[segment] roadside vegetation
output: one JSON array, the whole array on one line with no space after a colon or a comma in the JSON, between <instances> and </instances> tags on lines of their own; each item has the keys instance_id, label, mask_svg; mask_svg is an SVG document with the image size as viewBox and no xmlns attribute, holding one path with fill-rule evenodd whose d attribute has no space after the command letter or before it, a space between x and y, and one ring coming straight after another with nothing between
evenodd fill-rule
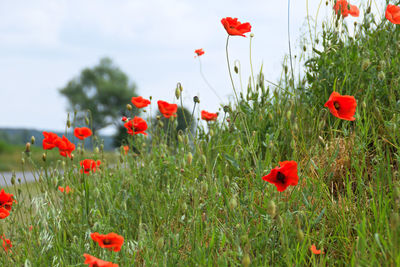
<instances>
[{"instance_id":1,"label":"roadside vegetation","mask_svg":"<svg viewBox=\"0 0 400 267\"><path fill-rule=\"evenodd\" d=\"M229 43L252 41L251 25L228 17L221 21L227 32L227 62L235 101L217 111L202 112L203 123L197 123L195 130L176 130L178 124L176 114L186 90L178 83L175 93L176 104L153 98L133 98L120 124L125 127L126 137L114 163L106 160L100 147L86 152L83 143L88 133L75 133L85 127L68 128L83 139L74 145L60 136L48 134L42 149L31 149L29 158L24 154L25 163L33 160L38 179L35 189L22 190L20 185L8 185L5 192L12 193L10 214L0 221L1 230L12 245L0 252L1 266L86 266L145 266L400 266L400 89L399 85L400 61L399 57L400 31L400 9L385 5L386 13L374 17L370 12L371 1L365 1L364 6L356 7L342 0L328 2L332 7L332 16L326 19L317 39L306 42L297 63L302 66L300 75L293 74L290 60L285 61L282 71L282 79L272 85L261 71L251 74L246 92L239 91L233 77L240 74L229 54ZM355 33L349 31L346 19L350 15L357 18L363 16L355 26ZM159 107L160 115L153 121L143 110ZM202 99L194 98L189 111L202 109ZM192 113L181 112L188 125L197 120ZM40 166L43 152L55 159ZM205 49L196 51L198 58L208 56Z\"/></svg>"}]
</instances>

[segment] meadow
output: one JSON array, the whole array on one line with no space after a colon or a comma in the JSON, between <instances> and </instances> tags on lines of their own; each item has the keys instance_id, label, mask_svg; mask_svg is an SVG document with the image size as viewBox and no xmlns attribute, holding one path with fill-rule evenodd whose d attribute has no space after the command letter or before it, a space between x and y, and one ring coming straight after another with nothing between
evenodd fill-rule
<instances>
[{"instance_id":1,"label":"meadow","mask_svg":"<svg viewBox=\"0 0 400 267\"><path fill-rule=\"evenodd\" d=\"M125 143L117 154L111 156L115 161L107 160L98 143L93 151L84 150L85 138L92 133L87 125L68 129L81 139L77 144L51 133L44 133L43 149L21 148L24 164L30 164L38 177L37 183L22 185L15 183L7 186L0 196L0 229L3 248L0 259L0 266L274 266L400 266L400 85L400 27L400 6L385 5L385 14L370 14L370 0L361 7L353 6L343 0L326 4L332 5L332 15L323 22L321 32L312 32L299 55L289 55L283 63L281 80L270 82L260 70L252 74L244 91L233 79L241 75L241 69L234 65L229 50L229 42L252 42L251 23L242 23L231 17L223 18L219 27L227 32L226 52L229 77L220 77L232 80L233 102L217 111L202 112L202 99L194 98L190 110L201 110L202 118L184 117L189 121L195 120L198 124L194 131L174 131L177 125L176 112L186 90L179 82L175 91L176 104L163 101L155 96L150 99L134 97L126 108L133 116L120 119L127 131ZM168 121L144 119L144 111L137 118L132 111L145 109L155 106ZM364 17L354 24L354 32L350 31L346 21L349 16L358 18L361 11ZM208 55L206 50L195 50L198 60ZM301 71L295 73L293 65Z\"/></svg>"}]
</instances>

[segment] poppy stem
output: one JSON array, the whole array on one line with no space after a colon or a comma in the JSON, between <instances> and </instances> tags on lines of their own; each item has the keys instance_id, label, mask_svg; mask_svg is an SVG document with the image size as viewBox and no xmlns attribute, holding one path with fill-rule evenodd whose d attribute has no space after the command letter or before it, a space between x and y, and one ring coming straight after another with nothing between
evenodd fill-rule
<instances>
[{"instance_id":1,"label":"poppy stem","mask_svg":"<svg viewBox=\"0 0 400 267\"><path fill-rule=\"evenodd\" d=\"M235 87L234 82L232 76L230 64L229 57L228 47L230 35L227 36L226 47L226 54L228 69L230 78L232 85L236 100L238 107L239 105L239 100Z\"/></svg>"},{"instance_id":2,"label":"poppy stem","mask_svg":"<svg viewBox=\"0 0 400 267\"><path fill-rule=\"evenodd\" d=\"M252 41L253 35L250 35L249 53L250 62L251 74L253 83L253 87L254 89L256 88L256 84L254 78L253 66L252 61Z\"/></svg>"},{"instance_id":3,"label":"poppy stem","mask_svg":"<svg viewBox=\"0 0 400 267\"><path fill-rule=\"evenodd\" d=\"M218 98L222 103L223 101L219 95L218 95L216 91L211 85L206 78L202 70L202 66L200 56L199 58L198 56L199 64L200 73L203 79L207 85L213 92Z\"/></svg>"},{"instance_id":4,"label":"poppy stem","mask_svg":"<svg viewBox=\"0 0 400 267\"><path fill-rule=\"evenodd\" d=\"M294 86L294 75L292 59L291 45L290 36L290 0L288 0L288 28L288 42L289 50L289 54L291 69L291 73L293 84L293 88Z\"/></svg>"}]
</instances>

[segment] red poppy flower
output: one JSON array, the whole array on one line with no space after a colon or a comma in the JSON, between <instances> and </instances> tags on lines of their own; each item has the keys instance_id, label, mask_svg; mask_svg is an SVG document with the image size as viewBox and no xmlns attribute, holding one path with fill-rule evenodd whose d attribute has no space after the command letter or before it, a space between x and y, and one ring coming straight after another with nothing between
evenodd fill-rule
<instances>
[{"instance_id":1,"label":"red poppy flower","mask_svg":"<svg viewBox=\"0 0 400 267\"><path fill-rule=\"evenodd\" d=\"M124 124L125 128L127 128L127 133L131 135L135 134L141 134L146 135L148 134L144 131L147 130L147 124L145 120L139 117L135 116L135 117Z\"/></svg>"},{"instance_id":2,"label":"red poppy flower","mask_svg":"<svg viewBox=\"0 0 400 267\"><path fill-rule=\"evenodd\" d=\"M4 219L8 217L10 214L8 210L2 207L0 207L0 219Z\"/></svg>"},{"instance_id":3,"label":"red poppy flower","mask_svg":"<svg viewBox=\"0 0 400 267\"><path fill-rule=\"evenodd\" d=\"M400 7L398 6L393 5L389 4L386 9L385 16L388 20L394 24L400 24Z\"/></svg>"},{"instance_id":4,"label":"red poppy flower","mask_svg":"<svg viewBox=\"0 0 400 267\"><path fill-rule=\"evenodd\" d=\"M65 192L67 195L70 191L70 187L67 185L65 188L60 186L58 188L59 191L63 193Z\"/></svg>"},{"instance_id":5,"label":"red poppy flower","mask_svg":"<svg viewBox=\"0 0 400 267\"><path fill-rule=\"evenodd\" d=\"M124 238L121 236L115 233L111 233L104 235L103 235L96 232L90 235L93 240L94 241L98 243L100 247L115 251L120 251L122 246L124 242Z\"/></svg>"},{"instance_id":6,"label":"red poppy flower","mask_svg":"<svg viewBox=\"0 0 400 267\"><path fill-rule=\"evenodd\" d=\"M5 193L4 189L1 189L0 194L0 207L5 209L9 211L11 210L13 202L17 202L16 201L13 197L13 194L11 194Z\"/></svg>"},{"instance_id":7,"label":"red poppy flower","mask_svg":"<svg viewBox=\"0 0 400 267\"><path fill-rule=\"evenodd\" d=\"M7 252L10 250L11 250L12 246L12 244L10 240L5 238L5 237L4 233L1 237L2 241L3 241L2 244L3 247L6 253Z\"/></svg>"},{"instance_id":8,"label":"red poppy flower","mask_svg":"<svg viewBox=\"0 0 400 267\"><path fill-rule=\"evenodd\" d=\"M56 140L55 143L59 150L59 154L62 156L71 158L72 151L76 150L75 149L75 145L72 143L63 135L63 137Z\"/></svg>"},{"instance_id":9,"label":"red poppy flower","mask_svg":"<svg viewBox=\"0 0 400 267\"><path fill-rule=\"evenodd\" d=\"M51 132L42 131L45 138L43 140L43 149L48 150L50 150L56 147L56 141L61 138L56 134Z\"/></svg>"},{"instance_id":10,"label":"red poppy flower","mask_svg":"<svg viewBox=\"0 0 400 267\"><path fill-rule=\"evenodd\" d=\"M133 105L135 105L136 108L140 108L147 107L150 103L151 105L151 101L147 99L145 99L140 96L136 97L132 97L131 101Z\"/></svg>"},{"instance_id":11,"label":"red poppy flower","mask_svg":"<svg viewBox=\"0 0 400 267\"><path fill-rule=\"evenodd\" d=\"M123 116L121 120L123 122L127 121L128 120L126 116Z\"/></svg>"},{"instance_id":12,"label":"red poppy flower","mask_svg":"<svg viewBox=\"0 0 400 267\"><path fill-rule=\"evenodd\" d=\"M100 166L101 162L100 160L94 161L96 160L90 159L86 159L81 161L80 162L80 166L83 168L79 171L82 173L88 174L92 171L93 172L95 172L98 166Z\"/></svg>"},{"instance_id":13,"label":"red poppy flower","mask_svg":"<svg viewBox=\"0 0 400 267\"><path fill-rule=\"evenodd\" d=\"M202 110L201 113L201 117L203 120L210 121L215 121L217 119L218 115L218 113L210 113L204 110Z\"/></svg>"},{"instance_id":14,"label":"red poppy flower","mask_svg":"<svg viewBox=\"0 0 400 267\"><path fill-rule=\"evenodd\" d=\"M312 244L311 248L310 246L310 249L312 253L317 255L321 254L325 254L324 253L321 249L319 250L317 250L315 244Z\"/></svg>"},{"instance_id":15,"label":"red poppy flower","mask_svg":"<svg viewBox=\"0 0 400 267\"><path fill-rule=\"evenodd\" d=\"M84 264L88 264L89 266L90 267L119 267L119 265L111 262L104 261L95 257L85 253L85 254L82 255L85 257L85 261Z\"/></svg>"},{"instance_id":16,"label":"red poppy flower","mask_svg":"<svg viewBox=\"0 0 400 267\"><path fill-rule=\"evenodd\" d=\"M75 128L74 133L75 137L82 140L86 138L87 138L92 135L92 130L91 130L87 127L82 127L80 128Z\"/></svg>"},{"instance_id":17,"label":"red poppy flower","mask_svg":"<svg viewBox=\"0 0 400 267\"><path fill-rule=\"evenodd\" d=\"M349 4L347 1L348 0L337 0L333 8L334 9L336 14L340 13L343 17L347 17L349 14L354 17L358 17L359 15L359 10L357 6Z\"/></svg>"},{"instance_id":18,"label":"red poppy flower","mask_svg":"<svg viewBox=\"0 0 400 267\"><path fill-rule=\"evenodd\" d=\"M129 150L129 146L127 145L123 146L123 147L125 154L127 154Z\"/></svg>"},{"instance_id":19,"label":"red poppy flower","mask_svg":"<svg viewBox=\"0 0 400 267\"><path fill-rule=\"evenodd\" d=\"M275 185L276 186L278 191L281 192L285 190L288 186L293 185L293 186L298 184L298 179L297 162L293 161L285 161L283 162L279 162L280 167L276 167L272 169L270 173L262 178L262 179Z\"/></svg>"},{"instance_id":20,"label":"red poppy flower","mask_svg":"<svg viewBox=\"0 0 400 267\"><path fill-rule=\"evenodd\" d=\"M177 108L177 104L171 104L165 101L160 100L156 103L158 103L158 107L161 114L163 114L163 116L167 118L172 117L170 116L176 117Z\"/></svg>"},{"instance_id":21,"label":"red poppy flower","mask_svg":"<svg viewBox=\"0 0 400 267\"><path fill-rule=\"evenodd\" d=\"M336 92L332 92L328 100L325 104L324 107L328 107L330 111L334 116L344 120L354 121L355 120L354 116L356 109L357 104L355 99L354 96L343 95L343 96Z\"/></svg>"},{"instance_id":22,"label":"red poppy flower","mask_svg":"<svg viewBox=\"0 0 400 267\"><path fill-rule=\"evenodd\" d=\"M194 51L197 55L198 56L200 56L204 54L205 52L204 53L203 49L198 49Z\"/></svg>"},{"instance_id":23,"label":"red poppy flower","mask_svg":"<svg viewBox=\"0 0 400 267\"><path fill-rule=\"evenodd\" d=\"M251 27L250 23L246 22L247 23L240 23L237 18L226 17L221 20L221 22L229 35L237 35L245 37L247 37L243 34L251 31Z\"/></svg>"}]
</instances>

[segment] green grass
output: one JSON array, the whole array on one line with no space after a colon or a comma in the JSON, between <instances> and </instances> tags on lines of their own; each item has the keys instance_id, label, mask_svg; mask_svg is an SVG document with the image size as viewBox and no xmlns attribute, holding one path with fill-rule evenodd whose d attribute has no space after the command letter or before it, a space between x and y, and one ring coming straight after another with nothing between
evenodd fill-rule
<instances>
[{"instance_id":1,"label":"green grass","mask_svg":"<svg viewBox=\"0 0 400 267\"><path fill-rule=\"evenodd\" d=\"M151 125L149 131L151 138L142 136L127 136L128 142L134 143L139 153L115 156L114 165L105 160L98 172L88 175L79 173L79 160L86 157L101 158L101 154L89 152L83 157L78 155L72 162L54 154L55 161L35 169L41 180L37 183L7 188L17 199L10 216L0 222L4 233L13 243L13 253L0 258L0 263L5 266L19 265L29 262L34 266L83 266L84 253L125 266L246 266L249 258L252 266L400 266L400 183L399 170L400 160L398 130L398 120L393 118L400 100L399 88L393 85L395 76L386 75L386 79L356 95L358 103L355 122L343 121L333 116L323 105L334 88L344 94L354 86L367 83L381 71L371 69L368 74L359 75L360 57L354 55L354 47L358 45L344 31L341 41L341 62L328 46L304 58L319 62L301 79L292 82L290 72L284 69L278 88L265 86L262 72L251 82L247 96L243 96L220 113L220 120L205 127L199 125L194 134L173 132L177 137L167 136L162 125ZM281 161L294 160L298 163L299 184L279 193L273 185L260 179ZM89 238L92 232L106 233L114 232L124 236L125 242L120 252L112 252L102 249ZM383 21L365 29L370 43L372 38L389 38L385 31L375 30L384 27L394 32L390 37L399 36L399 29ZM400 73L400 67L395 60L386 62L389 73ZM383 89L388 100L385 107L372 102L371 97L380 97L383 104L385 95L379 91ZM334 23L325 29L325 36L334 36L338 31ZM383 42L374 48L377 55L391 48ZM58 185L72 187L72 192L67 195L57 191ZM325 253L315 256L309 251L312 244ZM31 158L40 157L43 151L32 151ZM176 128L176 121L169 120L168 130ZM326 75L328 66L337 72L333 76ZM338 82L346 72L355 73L346 77L346 81Z\"/></svg>"}]
</instances>

